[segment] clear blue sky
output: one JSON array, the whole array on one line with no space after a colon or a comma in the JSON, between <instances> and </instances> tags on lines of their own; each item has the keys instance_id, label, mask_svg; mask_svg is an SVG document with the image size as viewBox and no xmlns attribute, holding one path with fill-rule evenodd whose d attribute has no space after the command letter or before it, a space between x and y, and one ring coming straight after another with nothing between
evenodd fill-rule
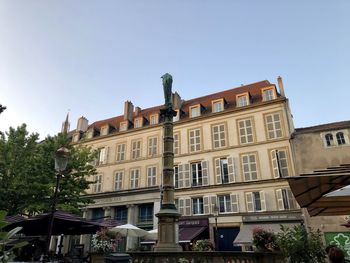
<instances>
[{"instance_id":1,"label":"clear blue sky","mask_svg":"<svg viewBox=\"0 0 350 263\"><path fill-rule=\"evenodd\" d=\"M69 108L72 128L76 128L77 117L84 116L91 122L123 114L123 102L130 99L135 106L143 108L162 104L164 100L160 76L166 72L172 73L174 80L173 87L185 100L266 79L276 84L278 74L283 77L286 94L289 97L296 127L303 127L349 119L350 57L350 0L273 1L193 0L101 0L97 1L79 0L0 0L0 103L8 107L0 116L0 131L7 131L10 126L14 127L26 122L30 131L40 133L41 138L59 131Z\"/></svg>"}]
</instances>

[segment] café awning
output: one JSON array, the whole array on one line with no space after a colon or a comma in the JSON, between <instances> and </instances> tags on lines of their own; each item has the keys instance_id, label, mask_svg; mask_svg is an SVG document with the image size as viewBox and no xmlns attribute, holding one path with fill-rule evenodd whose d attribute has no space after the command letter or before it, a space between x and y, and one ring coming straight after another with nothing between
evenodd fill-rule
<instances>
[{"instance_id":1,"label":"caf\u00e9 awning","mask_svg":"<svg viewBox=\"0 0 350 263\"><path fill-rule=\"evenodd\" d=\"M299 176L285 178L289 183L291 190L301 208L306 208L311 216L324 215L322 216L333 215L344 215L350 213L350 195L346 195L334 194L334 192L350 185L350 164L346 164L335 167L331 167L327 169L315 171L309 174L303 174Z\"/></svg>"},{"instance_id":2,"label":"caf\u00e9 awning","mask_svg":"<svg viewBox=\"0 0 350 263\"><path fill-rule=\"evenodd\" d=\"M209 227L199 226L197 227L184 227L179 229L179 243L189 243L197 237L207 229Z\"/></svg>"}]
</instances>

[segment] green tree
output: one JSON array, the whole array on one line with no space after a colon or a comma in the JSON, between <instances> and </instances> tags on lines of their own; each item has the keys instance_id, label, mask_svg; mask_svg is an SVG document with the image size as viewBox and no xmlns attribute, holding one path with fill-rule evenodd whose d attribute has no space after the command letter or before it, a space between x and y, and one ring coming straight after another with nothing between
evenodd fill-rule
<instances>
[{"instance_id":1,"label":"green tree","mask_svg":"<svg viewBox=\"0 0 350 263\"><path fill-rule=\"evenodd\" d=\"M78 212L79 209L91 201L83 196L91 183L88 179L90 175L94 175L96 171L94 167L91 163L94 159L96 155L90 148L80 145L71 146L69 137L65 134L59 134L53 137L48 137L43 141L39 143L37 134L29 134L24 124L16 129L11 128L5 135L1 133L0 142L0 210L5 210L10 214L27 213L31 214L44 212L50 210L56 179L56 172L54 168L54 159L56 150L63 146L70 150L70 156L67 168L63 173L64 177L60 181L60 186L57 201L57 208L71 212Z\"/></svg>"}]
</instances>

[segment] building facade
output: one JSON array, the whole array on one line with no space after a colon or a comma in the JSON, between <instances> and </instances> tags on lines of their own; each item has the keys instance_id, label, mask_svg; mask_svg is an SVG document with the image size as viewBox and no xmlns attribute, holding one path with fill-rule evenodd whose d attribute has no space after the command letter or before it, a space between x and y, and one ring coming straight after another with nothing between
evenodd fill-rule
<instances>
[{"instance_id":1,"label":"building facade","mask_svg":"<svg viewBox=\"0 0 350 263\"><path fill-rule=\"evenodd\" d=\"M339 166L340 165L350 163L350 121L343 121L340 122L324 124L310 127L296 129L292 141L292 148L294 149L295 157L296 174L312 174L312 172ZM307 212L305 211L307 225L314 229L318 229L322 231L326 244L333 242L339 242L333 239L335 238L340 241L346 241L346 248L345 243L339 244L344 246L344 250L348 252L348 256L350 256L350 233L348 229L341 225L345 223L349 220L349 215L339 216L321 216L309 217Z\"/></svg>"},{"instance_id":2,"label":"building facade","mask_svg":"<svg viewBox=\"0 0 350 263\"><path fill-rule=\"evenodd\" d=\"M233 245L251 245L252 229L257 226L264 226L278 230L280 223L297 224L302 221L301 212L284 178L296 174L290 141L294 128L288 101L284 94L282 79L278 78L278 88L267 80L189 100L182 100L178 93L173 94L174 110L178 113L174 118L174 149L175 157L174 177L176 206L181 214L179 234L179 242L187 247L197 238L212 238L219 250L241 249ZM85 208L84 216L93 219L109 217L123 223L130 223L145 229L157 229L157 218L155 214L160 210L162 183L162 143L163 133L160 106L145 109L135 108L131 102L126 101L123 115L89 124L83 116L78 121L77 129L72 134L72 144L84 143L99 151L95 165L99 174L90 179L95 182L87 195L96 202ZM127 248L131 248L136 244L136 239L128 238Z\"/></svg>"}]
</instances>

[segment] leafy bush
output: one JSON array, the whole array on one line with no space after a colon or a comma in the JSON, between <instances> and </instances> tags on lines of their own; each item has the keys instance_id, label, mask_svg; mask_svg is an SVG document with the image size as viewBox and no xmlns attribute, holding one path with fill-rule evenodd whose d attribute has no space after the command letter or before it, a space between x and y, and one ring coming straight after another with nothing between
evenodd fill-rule
<instances>
[{"instance_id":1,"label":"leafy bush","mask_svg":"<svg viewBox=\"0 0 350 263\"><path fill-rule=\"evenodd\" d=\"M205 239L201 240L197 240L194 245L193 250L196 251L212 251L214 246L213 247L213 243L208 239Z\"/></svg>"},{"instance_id":2,"label":"leafy bush","mask_svg":"<svg viewBox=\"0 0 350 263\"><path fill-rule=\"evenodd\" d=\"M266 250L271 251L275 249L278 249L278 246L276 240L276 236L272 231L268 231L264 229L258 227L253 229L253 245L259 250Z\"/></svg>"},{"instance_id":3,"label":"leafy bush","mask_svg":"<svg viewBox=\"0 0 350 263\"><path fill-rule=\"evenodd\" d=\"M307 232L304 226L297 225L292 228L284 227L286 226L281 225L281 232L277 236L277 242L287 262L294 263L324 263L326 254L325 249L321 240L321 232L318 230L315 232L311 230Z\"/></svg>"}]
</instances>

